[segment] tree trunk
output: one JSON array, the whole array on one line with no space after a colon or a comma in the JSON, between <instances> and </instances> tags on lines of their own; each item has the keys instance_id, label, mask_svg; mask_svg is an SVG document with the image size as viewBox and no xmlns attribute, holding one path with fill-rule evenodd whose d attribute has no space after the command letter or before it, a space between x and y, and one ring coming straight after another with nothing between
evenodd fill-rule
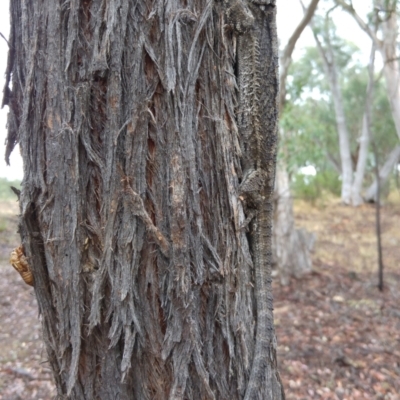
<instances>
[{"instance_id":1,"label":"tree trunk","mask_svg":"<svg viewBox=\"0 0 400 400\"><path fill-rule=\"evenodd\" d=\"M380 182L380 186L382 187L388 179L394 168L399 162L400 158L400 144L392 150L383 166L381 168L379 172ZM373 202L377 201L377 192L378 186L376 178L374 181L366 191L364 198L366 202Z\"/></svg>"},{"instance_id":2,"label":"tree trunk","mask_svg":"<svg viewBox=\"0 0 400 400\"><path fill-rule=\"evenodd\" d=\"M351 15L352 15L362 30L366 32L374 42L377 49L381 54L384 65L383 69L386 85L387 93L397 134L400 140L400 73L397 50L397 44L398 28L397 17L398 1L389 2L381 0L373 0L375 14L380 11L383 16L379 16L379 27L382 33L382 40L377 36L373 26L368 25L357 13L354 8L343 0L335 0L336 3L340 5ZM374 18L374 26L378 20Z\"/></svg>"},{"instance_id":3,"label":"tree trunk","mask_svg":"<svg viewBox=\"0 0 400 400\"><path fill-rule=\"evenodd\" d=\"M277 266L279 273L281 284L287 285L291 276L298 278L310 272L312 269L311 250L312 251L315 239L314 235L302 229L296 229L294 224L293 203L290 191L289 182L289 178L286 166L281 161L277 165L275 192L277 197L276 204L274 226L274 262Z\"/></svg>"},{"instance_id":4,"label":"tree trunk","mask_svg":"<svg viewBox=\"0 0 400 400\"><path fill-rule=\"evenodd\" d=\"M276 345L272 317L270 225L251 223L249 232L241 228L246 218L241 202L239 184L242 174L244 140L234 112L238 101L236 55L237 34L225 24L223 3L203 0L157 2L118 0L111 2L100 0L27 2L12 0L10 48L4 102L10 106L7 156L18 141L25 166L20 201L20 229L23 246L33 274L35 291L40 309L44 339L59 398L84 399L284 399L276 362ZM262 66L256 65L254 80L257 85L251 105L259 103L266 114L252 116L251 124L262 123L256 137L271 146L269 164L274 165L278 86L274 4L247 6L261 28L261 57L269 57ZM262 246L249 246L253 236L267 238ZM262 260L263 281L259 282L255 260ZM260 338L270 338L263 342L263 354L256 353ZM254 67L253 60L244 59L244 67ZM270 169L268 179L273 182L274 168ZM272 209L268 205L266 219L271 218Z\"/></svg>"},{"instance_id":5,"label":"tree trunk","mask_svg":"<svg viewBox=\"0 0 400 400\"><path fill-rule=\"evenodd\" d=\"M359 150L356 169L355 171L353 184L351 190L351 202L353 206L357 207L364 203L362 195L362 190L365 172L366 165L368 156L368 149L370 141L370 134L369 119L367 116L366 112L364 112L362 124L362 128L361 135L359 139Z\"/></svg>"},{"instance_id":6,"label":"tree trunk","mask_svg":"<svg viewBox=\"0 0 400 400\"><path fill-rule=\"evenodd\" d=\"M365 172L371 135L371 116L373 96L374 86L374 77L375 55L376 48L374 43L372 41L372 46L368 71L369 78L367 87L365 109L363 117L361 137L359 138L360 145L357 164L352 189L352 206L360 206L364 201L361 193Z\"/></svg>"},{"instance_id":7,"label":"tree trunk","mask_svg":"<svg viewBox=\"0 0 400 400\"><path fill-rule=\"evenodd\" d=\"M387 93L397 134L400 140L400 73L397 50L397 43L398 29L396 7L397 9L397 1L392 2L392 9L386 10L386 14L381 23L382 39L378 48L382 56L383 62L384 63L383 70L386 83ZM376 0L375 5L384 11L387 7L382 0Z\"/></svg>"},{"instance_id":8,"label":"tree trunk","mask_svg":"<svg viewBox=\"0 0 400 400\"><path fill-rule=\"evenodd\" d=\"M334 103L337 126L339 138L339 145L341 160L342 180L341 201L345 204L350 204L351 200L351 191L353 172L349 138L343 104L341 93L337 79L336 73L330 67L330 76L332 95Z\"/></svg>"},{"instance_id":9,"label":"tree trunk","mask_svg":"<svg viewBox=\"0 0 400 400\"><path fill-rule=\"evenodd\" d=\"M339 146L341 161L342 180L341 201L345 204L351 204L351 194L353 175L353 169L351 156L349 134L348 132L341 91L338 79L338 72L332 48L328 37L326 46L324 47L318 37L313 27L313 31L317 46L323 60L326 76L329 82L334 105L337 128L339 139Z\"/></svg>"},{"instance_id":10,"label":"tree trunk","mask_svg":"<svg viewBox=\"0 0 400 400\"><path fill-rule=\"evenodd\" d=\"M302 4L304 12L304 16L294 31L287 44L283 50L280 57L280 93L279 98L280 112L282 112L286 101L286 82L290 66L292 62L292 55L296 44L302 33L309 23L314 15L318 5L319 0L311 0L307 8Z\"/></svg>"},{"instance_id":11,"label":"tree trunk","mask_svg":"<svg viewBox=\"0 0 400 400\"><path fill-rule=\"evenodd\" d=\"M290 276L299 277L312 270L311 248L304 246L302 241L298 239L302 236L303 231L295 229L295 224L293 208L293 203L290 191L289 180L286 164L283 161L277 168L277 178L275 188L275 193L276 197L275 206L273 238L273 258L282 284L288 284ZM307 8L304 7L304 16L294 31L287 44L280 55L280 90L279 105L280 113L282 113L286 102L286 89L285 87L289 69L292 62L292 56L295 46L303 31L312 18L320 0L311 0ZM305 237L310 237L309 233L304 231Z\"/></svg>"}]
</instances>

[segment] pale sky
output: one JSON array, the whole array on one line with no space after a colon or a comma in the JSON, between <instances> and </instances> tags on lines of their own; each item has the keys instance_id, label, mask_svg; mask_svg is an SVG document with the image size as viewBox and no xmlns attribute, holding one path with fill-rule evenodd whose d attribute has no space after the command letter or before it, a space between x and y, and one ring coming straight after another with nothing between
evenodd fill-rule
<instances>
[{"instance_id":1,"label":"pale sky","mask_svg":"<svg viewBox=\"0 0 400 400\"><path fill-rule=\"evenodd\" d=\"M277 0L278 12L278 35L280 40L281 46L284 46L295 28L300 21L303 13L299 0ZM334 11L337 14L336 21L339 36L350 38L362 51L362 62L366 64L368 61L370 49L370 42L365 33L361 31L351 17L341 11ZM11 156L11 166L6 166L4 159L6 131L6 126L8 107L6 107L0 111L0 177L6 177L11 180L18 179L22 179L22 161L19 153L19 149L15 148ZM9 0L0 0L0 31L4 36L8 38L9 30ZM0 86L1 90L0 95L2 98L2 89L4 86L4 75L6 68L8 47L3 38L0 38ZM310 31L307 27L296 46L294 58L300 57L302 49L306 46L314 46L314 40ZM368 10L371 1L363 0L353 0L353 5L360 15L364 16Z\"/></svg>"}]
</instances>

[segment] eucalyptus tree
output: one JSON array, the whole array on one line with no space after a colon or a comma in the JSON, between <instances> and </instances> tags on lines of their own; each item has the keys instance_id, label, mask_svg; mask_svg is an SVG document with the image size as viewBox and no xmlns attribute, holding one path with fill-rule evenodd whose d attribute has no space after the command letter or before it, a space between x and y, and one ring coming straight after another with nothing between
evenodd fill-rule
<instances>
[{"instance_id":1,"label":"eucalyptus tree","mask_svg":"<svg viewBox=\"0 0 400 400\"><path fill-rule=\"evenodd\" d=\"M376 51L374 42L372 45L368 69L368 82L366 91L365 106L362 122L361 134L358 140L359 144L359 148L351 192L351 199L353 207L361 205L364 201L362 194L362 190L368 156L369 150L369 146L371 138L373 97L375 84L375 78L374 74L375 68L375 53Z\"/></svg>"},{"instance_id":2,"label":"eucalyptus tree","mask_svg":"<svg viewBox=\"0 0 400 400\"><path fill-rule=\"evenodd\" d=\"M354 7L351 1L341 0L334 1L353 17L361 29L369 36L377 50L381 55L383 63L383 75L385 79L387 95L390 104L392 116L398 138L400 139L400 70L398 46L398 22L399 0L373 0L371 3L371 10L367 19L363 19ZM393 148L386 160L379 175L387 179L388 174L385 172L392 169L398 163L397 149ZM366 194L366 199L371 200L376 197L376 182L368 190Z\"/></svg>"},{"instance_id":3,"label":"eucalyptus tree","mask_svg":"<svg viewBox=\"0 0 400 400\"><path fill-rule=\"evenodd\" d=\"M379 185L385 184L394 171L393 170L399 165L400 161L400 145L397 145L389 154L383 164L379 170ZM366 201L371 202L376 202L378 199L378 183L376 179L375 179L365 192L364 197Z\"/></svg>"},{"instance_id":4,"label":"eucalyptus tree","mask_svg":"<svg viewBox=\"0 0 400 400\"><path fill-rule=\"evenodd\" d=\"M362 127L358 140L357 153L357 157L352 157L350 133L348 129L349 120L347 120L341 86L340 85L340 75L344 71L337 64L337 55L341 46L336 37L334 27L328 13L325 18L324 24L318 29L314 24L313 29L314 35L319 52L323 61L325 73L328 79L332 95L335 112L337 128L339 139L339 144L341 163L341 170L342 186L341 199L344 204L350 204L357 206L363 203L362 188L369 149L369 145L371 134L371 125L373 94L375 75L374 77L375 54L376 48L373 42L368 68L368 81L365 98L365 107L362 120ZM354 117L354 113L350 114L351 121L358 120ZM349 96L353 97L351 93Z\"/></svg>"},{"instance_id":5,"label":"eucalyptus tree","mask_svg":"<svg viewBox=\"0 0 400 400\"><path fill-rule=\"evenodd\" d=\"M399 0L373 0L371 3L371 11L368 20L363 20L351 3L349 3L344 0L334 0L339 5L353 17L360 27L371 39L380 53L384 64L383 70L387 89L387 95L390 103L397 134L400 140L400 79L399 58L397 38L398 38L398 21ZM378 32L374 29L378 27Z\"/></svg>"},{"instance_id":6,"label":"eucalyptus tree","mask_svg":"<svg viewBox=\"0 0 400 400\"><path fill-rule=\"evenodd\" d=\"M9 106L7 158L18 142L25 166L20 199L20 229L22 246L30 266L41 316L43 335L59 398L88 399L284 399L284 395L277 368L270 271L272 205L278 110L278 65L275 0L221 2L208 0L170 1L91 0L33 1L11 0L11 34L4 102Z\"/></svg>"},{"instance_id":7,"label":"eucalyptus tree","mask_svg":"<svg viewBox=\"0 0 400 400\"><path fill-rule=\"evenodd\" d=\"M334 44L335 36L334 28L328 12L322 24L318 27L314 22L312 26L314 37L324 66L325 74L331 90L335 113L337 127L337 131L339 139L339 145L341 164L342 187L341 196L341 201L345 204L351 204L351 192L353 177L353 166L351 156L350 140L344 108L343 99L339 78L339 70L337 61L335 55L339 49L336 42L336 49L334 49L335 43Z\"/></svg>"},{"instance_id":8,"label":"eucalyptus tree","mask_svg":"<svg viewBox=\"0 0 400 400\"><path fill-rule=\"evenodd\" d=\"M341 167L339 145L337 138L337 127L331 89L326 77L322 59L316 47L308 47L301 58L293 63L288 75L287 94L291 100L282 114L280 123L286 134L281 143L286 149L289 170L293 172L308 164L315 166L318 174L330 176L341 176ZM366 67L358 61L358 50L352 44L336 37L338 51L335 51L335 58L340 68L339 83L343 99L343 105L349 136L352 164L358 168L361 162L360 158L364 157L365 171L363 175L361 193L373 181L374 169L374 158L370 146L365 146L366 154L363 155L363 144L362 140L365 133L365 117L366 93L371 82L371 64L369 73ZM378 158L392 160L395 153L397 138L384 83L379 79L380 74L374 74L373 78L375 87L371 103L370 125L371 135L377 144ZM336 190L336 183L327 180L325 188ZM358 175L354 173L353 187Z\"/></svg>"}]
</instances>

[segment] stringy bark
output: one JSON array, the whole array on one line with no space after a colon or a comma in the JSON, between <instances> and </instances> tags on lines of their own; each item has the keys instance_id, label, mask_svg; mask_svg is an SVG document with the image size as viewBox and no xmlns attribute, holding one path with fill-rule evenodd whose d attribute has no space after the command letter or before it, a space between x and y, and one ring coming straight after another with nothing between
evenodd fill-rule
<instances>
[{"instance_id":1,"label":"stringy bark","mask_svg":"<svg viewBox=\"0 0 400 400\"><path fill-rule=\"evenodd\" d=\"M18 142L24 162L24 176L20 201L21 212L20 227L22 241L35 281L35 290L40 309L46 348L60 398L87 399L241 399L245 393L253 360L256 326L256 308L252 262L246 232L239 229L245 218L238 196L241 154L235 117L237 86L235 74L235 36L225 26L222 5L209 0L178 1L78 0L31 2L16 0L11 2L11 25L10 48L4 103L10 106L7 157Z\"/></svg>"}]
</instances>

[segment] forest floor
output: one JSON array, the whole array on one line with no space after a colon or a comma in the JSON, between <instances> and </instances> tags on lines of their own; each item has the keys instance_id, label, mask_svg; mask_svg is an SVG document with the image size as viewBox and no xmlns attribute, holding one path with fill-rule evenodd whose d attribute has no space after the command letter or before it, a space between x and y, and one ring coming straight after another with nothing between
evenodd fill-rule
<instances>
[{"instance_id":1,"label":"forest floor","mask_svg":"<svg viewBox=\"0 0 400 400\"><path fill-rule=\"evenodd\" d=\"M288 400L328 399L348 400L353 399L400 399L400 199L398 195L382 207L382 237L384 272L384 290L381 294L378 288L377 248L375 230L375 205L366 204L356 209L343 206L335 199L315 207L303 202L295 202L296 224L316 234L316 241L313 256L313 272L299 280L292 280L290 285L284 287L274 282L275 319L278 342L278 360L282 379Z\"/></svg>"},{"instance_id":2,"label":"forest floor","mask_svg":"<svg viewBox=\"0 0 400 400\"><path fill-rule=\"evenodd\" d=\"M278 356L281 375L288 400L331 399L339 400L374 399L400 400L400 198L396 198L382 207L382 233L385 289L382 294L377 288L377 257L375 231L375 210L373 205L365 205L356 209L342 206L335 200L321 202L314 206L301 202L295 202L296 224L316 234L312 273L298 280L292 280L288 286L281 286L276 280L274 287L276 328L278 339ZM0 208L0 400L51 400L55 394L50 371L41 341L37 309L33 289L25 284L7 261L10 251L19 245L15 215L18 211L17 203L2 201Z\"/></svg>"},{"instance_id":3,"label":"forest floor","mask_svg":"<svg viewBox=\"0 0 400 400\"><path fill-rule=\"evenodd\" d=\"M46 352L42 343L40 325L37 306L33 288L25 284L16 271L10 265L8 261L10 253L14 248L19 246L20 240L17 231L17 225L18 203L14 201L0 201L0 334L0 400L50 400L56 395L50 369L46 359Z\"/></svg>"}]
</instances>

